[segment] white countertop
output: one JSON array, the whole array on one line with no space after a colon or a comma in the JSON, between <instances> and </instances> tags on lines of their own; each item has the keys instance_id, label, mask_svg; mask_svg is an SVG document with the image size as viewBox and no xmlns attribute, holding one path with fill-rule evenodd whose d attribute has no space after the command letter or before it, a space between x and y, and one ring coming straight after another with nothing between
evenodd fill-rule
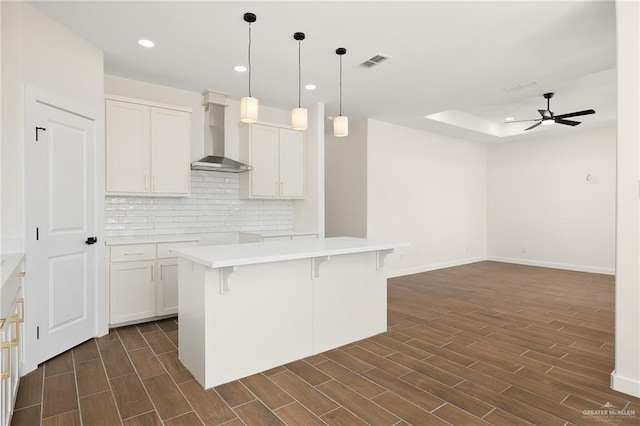
<instances>
[{"instance_id":1,"label":"white countertop","mask_svg":"<svg viewBox=\"0 0 640 426\"><path fill-rule=\"evenodd\" d=\"M201 240L201 236L197 234L186 235L163 235L151 236L129 237L112 237L105 239L105 245L109 246L116 245L139 244L170 243L168 242L182 242L199 241Z\"/></svg>"},{"instance_id":2,"label":"white countertop","mask_svg":"<svg viewBox=\"0 0 640 426\"><path fill-rule=\"evenodd\" d=\"M393 243L374 241L358 238L341 237L335 238L310 239L226 245L222 246L205 246L177 249L173 252L179 256L211 268L215 268L311 258L316 257L395 249L409 246L409 243Z\"/></svg>"},{"instance_id":3,"label":"white countertop","mask_svg":"<svg viewBox=\"0 0 640 426\"><path fill-rule=\"evenodd\" d=\"M313 231L305 230L307 231L299 230L271 230L269 231L241 231L242 234L250 234L257 235L261 237L272 237L287 236L310 235L317 235L319 231Z\"/></svg>"},{"instance_id":4,"label":"white countertop","mask_svg":"<svg viewBox=\"0 0 640 426\"><path fill-rule=\"evenodd\" d=\"M0 285L4 285L8 280L18 265L24 257L24 253L16 253L14 254L2 254L0 258L0 262L1 278Z\"/></svg>"}]
</instances>

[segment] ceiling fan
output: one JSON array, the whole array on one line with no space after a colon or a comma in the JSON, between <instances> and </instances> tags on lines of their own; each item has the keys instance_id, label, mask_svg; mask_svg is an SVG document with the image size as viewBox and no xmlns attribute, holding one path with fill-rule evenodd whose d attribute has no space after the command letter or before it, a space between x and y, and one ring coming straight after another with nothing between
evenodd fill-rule
<instances>
[{"instance_id":1,"label":"ceiling fan","mask_svg":"<svg viewBox=\"0 0 640 426\"><path fill-rule=\"evenodd\" d=\"M571 120L566 120L566 118L586 115L595 114L595 110L591 109L575 112L556 115L550 110L550 100L554 95L554 93L546 93L542 95L547 101L547 109L543 110L539 109L538 111L541 115L541 119L535 119L511 121L505 121L505 123L525 122L536 121L537 123L523 130L530 130L542 124L546 125L555 123L573 126L580 124L580 122Z\"/></svg>"}]
</instances>

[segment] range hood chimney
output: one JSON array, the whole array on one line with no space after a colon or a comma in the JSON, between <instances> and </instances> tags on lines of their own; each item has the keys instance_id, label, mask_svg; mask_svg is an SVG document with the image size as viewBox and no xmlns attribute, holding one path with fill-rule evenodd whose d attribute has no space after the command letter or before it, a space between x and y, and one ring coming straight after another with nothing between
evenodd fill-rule
<instances>
[{"instance_id":1,"label":"range hood chimney","mask_svg":"<svg viewBox=\"0 0 640 426\"><path fill-rule=\"evenodd\" d=\"M229 158L225 157L225 131L224 127L226 102L227 95L211 91L207 91L203 93L203 106L205 107L204 122L204 135L205 147L211 147L213 155L209 155L191 164L191 170L197 170L228 172L236 173L250 171L253 167Z\"/></svg>"}]
</instances>

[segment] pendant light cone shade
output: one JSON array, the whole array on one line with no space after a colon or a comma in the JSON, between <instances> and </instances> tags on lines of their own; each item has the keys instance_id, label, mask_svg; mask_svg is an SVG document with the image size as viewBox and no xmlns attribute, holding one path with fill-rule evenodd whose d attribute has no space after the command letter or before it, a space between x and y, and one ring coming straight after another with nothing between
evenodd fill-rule
<instances>
[{"instance_id":1,"label":"pendant light cone shade","mask_svg":"<svg viewBox=\"0 0 640 426\"><path fill-rule=\"evenodd\" d=\"M334 137L344 137L348 136L348 117L342 115L342 58L346 53L346 48L337 48L336 53L340 59L340 82L339 87L340 91L339 106L339 116L333 117L333 131Z\"/></svg>"},{"instance_id":2,"label":"pendant light cone shade","mask_svg":"<svg viewBox=\"0 0 640 426\"><path fill-rule=\"evenodd\" d=\"M295 130L306 130L308 126L308 112L306 108L293 108L292 111L292 128Z\"/></svg>"},{"instance_id":3,"label":"pendant light cone shade","mask_svg":"<svg viewBox=\"0 0 640 426\"><path fill-rule=\"evenodd\" d=\"M303 131L307 129L308 125L308 113L307 109L301 107L301 41L305 39L305 34L301 32L297 32L292 36L298 43L298 107L292 109L291 121L293 129Z\"/></svg>"},{"instance_id":4,"label":"pendant light cone shade","mask_svg":"<svg viewBox=\"0 0 640 426\"><path fill-rule=\"evenodd\" d=\"M348 117L344 116L337 116L333 118L333 131L334 137L344 137L348 136Z\"/></svg>"},{"instance_id":5,"label":"pendant light cone shade","mask_svg":"<svg viewBox=\"0 0 640 426\"><path fill-rule=\"evenodd\" d=\"M251 24L256 21L256 15L252 13L245 13L243 17L244 21L248 23L249 28L248 33L248 88L249 96L241 98L240 107L240 120L245 123L256 123L258 120L258 110L259 102L257 98L252 97L251 88L252 67L251 66Z\"/></svg>"},{"instance_id":6,"label":"pendant light cone shade","mask_svg":"<svg viewBox=\"0 0 640 426\"><path fill-rule=\"evenodd\" d=\"M252 97L242 97L240 104L240 119L242 122L251 124L258 122L258 117L259 99Z\"/></svg>"}]
</instances>

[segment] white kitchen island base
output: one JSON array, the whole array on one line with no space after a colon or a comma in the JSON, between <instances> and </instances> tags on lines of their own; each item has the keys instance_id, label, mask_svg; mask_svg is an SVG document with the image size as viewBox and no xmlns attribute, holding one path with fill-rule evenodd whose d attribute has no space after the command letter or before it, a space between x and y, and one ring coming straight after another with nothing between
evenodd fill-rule
<instances>
[{"instance_id":1,"label":"white kitchen island base","mask_svg":"<svg viewBox=\"0 0 640 426\"><path fill-rule=\"evenodd\" d=\"M202 247L179 250L179 358L205 389L225 383L386 331L386 274L383 268L385 256L402 244L375 243L365 240L350 238L259 243L234 246Z\"/></svg>"}]
</instances>

